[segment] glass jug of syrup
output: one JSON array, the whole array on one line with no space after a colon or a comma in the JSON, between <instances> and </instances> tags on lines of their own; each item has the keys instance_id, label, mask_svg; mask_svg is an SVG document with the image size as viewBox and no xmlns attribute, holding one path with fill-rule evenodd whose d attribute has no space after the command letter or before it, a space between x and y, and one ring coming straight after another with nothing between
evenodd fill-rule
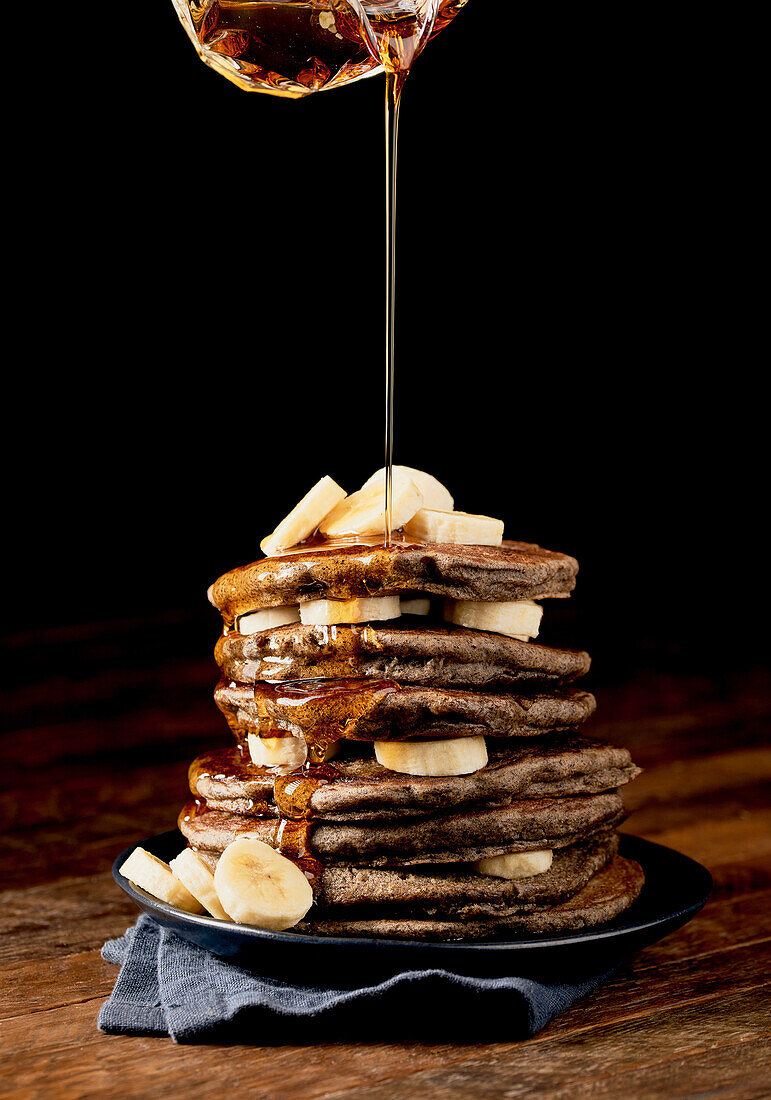
<instances>
[{"instance_id":1,"label":"glass jug of syrup","mask_svg":"<svg viewBox=\"0 0 771 1100\"><path fill-rule=\"evenodd\" d=\"M243 89L297 98L355 81L392 67L404 76L427 40L450 22L468 0L285 0L279 3L262 0L172 0L181 21L203 62Z\"/></svg>"}]
</instances>

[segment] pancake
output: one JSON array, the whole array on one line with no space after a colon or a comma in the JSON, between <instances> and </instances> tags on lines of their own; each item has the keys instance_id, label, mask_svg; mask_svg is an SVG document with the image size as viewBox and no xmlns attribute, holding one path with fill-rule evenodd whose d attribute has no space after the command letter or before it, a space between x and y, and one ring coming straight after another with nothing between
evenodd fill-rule
<instances>
[{"instance_id":1,"label":"pancake","mask_svg":"<svg viewBox=\"0 0 771 1100\"><path fill-rule=\"evenodd\" d=\"M226 623L231 626L236 616L260 609L324 598L335 599L418 592L450 598L490 601L526 600L547 597L567 597L574 588L578 565L573 557L540 548L534 544L504 540L501 546L476 546L395 541L387 547L380 541L360 539L310 545L276 557L267 558L237 568L221 576L209 589L209 601L221 612Z\"/></svg>"},{"instance_id":2,"label":"pancake","mask_svg":"<svg viewBox=\"0 0 771 1100\"><path fill-rule=\"evenodd\" d=\"M424 916L448 915L455 919L530 911L536 906L551 905L582 890L592 877L614 858L618 849L618 837L614 834L605 834L554 852L552 866L545 872L517 880L509 880L476 873L466 863L436 867L431 865L405 870L348 866L324 868L314 892L316 911L322 911L329 919L368 919L376 909L379 917L419 915ZM220 856L212 852L207 859L213 871Z\"/></svg>"},{"instance_id":3,"label":"pancake","mask_svg":"<svg viewBox=\"0 0 771 1100\"><path fill-rule=\"evenodd\" d=\"M530 739L523 745L493 742L488 746L489 760L487 766L469 775L454 777L409 776L382 768L367 745L365 757L352 758L338 757L326 770L332 773L310 796L309 809L316 820L379 820L392 816L416 816L476 803L499 805L512 800L570 796L612 790L632 780L640 772L632 762L628 751L605 742L574 736L560 735ZM189 774L191 792L215 809L250 815L276 816L278 812L273 799L274 770L255 766L235 747L204 754L192 763Z\"/></svg>"},{"instance_id":4,"label":"pancake","mask_svg":"<svg viewBox=\"0 0 771 1100\"><path fill-rule=\"evenodd\" d=\"M615 791L572 797L516 800L499 807L475 807L433 815L429 818L381 821L375 824L311 822L305 825L307 850L326 865L408 866L413 864L467 862L513 851L565 847L616 827L625 817L621 798ZM190 846L210 852L220 852L239 835L250 834L277 848L284 822L212 809L201 799L188 802L179 815L178 825Z\"/></svg>"},{"instance_id":5,"label":"pancake","mask_svg":"<svg viewBox=\"0 0 771 1100\"><path fill-rule=\"evenodd\" d=\"M282 684L259 683L250 685L220 680L214 692L215 701L238 739L244 741L246 732L257 732L277 727L301 733L309 740L327 741L339 739L364 740L436 739L469 736L517 737L538 735L547 731L576 730L595 711L595 699L590 693L572 688L550 694L487 693L402 685L389 681L353 679L332 681L293 681Z\"/></svg>"},{"instance_id":6,"label":"pancake","mask_svg":"<svg viewBox=\"0 0 771 1100\"><path fill-rule=\"evenodd\" d=\"M433 917L421 918L397 918L372 914L369 918L353 919L346 917L331 920L321 911L311 909L311 918L296 925L296 931L307 934L342 936L376 936L447 941L495 938L518 938L523 935L556 934L579 931L611 921L631 906L639 895L644 882L643 869L635 862L616 855L610 864L593 876L586 886L571 897L552 906L542 907L515 914L503 914L480 919L456 920Z\"/></svg>"},{"instance_id":7,"label":"pancake","mask_svg":"<svg viewBox=\"0 0 771 1100\"><path fill-rule=\"evenodd\" d=\"M324 677L332 678L361 677L430 686L502 687L530 683L557 683L575 680L589 672L590 660L588 653L553 648L492 633L408 617L392 622L330 627L290 624L247 635L231 632L219 638L214 654L225 678L238 682L250 683L261 680L288 680Z\"/></svg>"},{"instance_id":8,"label":"pancake","mask_svg":"<svg viewBox=\"0 0 771 1100\"><path fill-rule=\"evenodd\" d=\"M538 905L549 905L577 893L617 854L619 837L610 834L555 851L550 870L523 879L508 880L474 872L468 865L426 866L407 870L360 867L330 868L323 872L316 898L316 905L328 917L369 918L375 907L380 915L402 916L419 914L424 916L451 915L453 919L499 915L508 912L529 910Z\"/></svg>"},{"instance_id":9,"label":"pancake","mask_svg":"<svg viewBox=\"0 0 771 1100\"><path fill-rule=\"evenodd\" d=\"M617 792L558 799L517 800L501 807L478 807L434 815L427 819L382 823L374 828L370 825L320 823L312 829L311 842L313 849L321 855L338 862L342 859L387 864L389 860L404 862L452 862L462 851L464 862L484 858L489 854L530 850L535 843L539 847L560 847L614 826L624 818L623 803Z\"/></svg>"}]
</instances>

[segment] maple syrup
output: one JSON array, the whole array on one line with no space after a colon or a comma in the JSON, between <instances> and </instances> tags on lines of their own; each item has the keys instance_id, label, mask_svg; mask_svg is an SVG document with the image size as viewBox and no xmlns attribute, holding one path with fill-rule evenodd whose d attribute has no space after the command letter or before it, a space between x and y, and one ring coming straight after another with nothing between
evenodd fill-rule
<instances>
[{"instance_id":1,"label":"maple syrup","mask_svg":"<svg viewBox=\"0 0 771 1100\"><path fill-rule=\"evenodd\" d=\"M307 817L299 820L281 819L276 834L274 846L282 855L296 863L307 877L315 891L319 884L320 877L323 871L323 866L321 862L313 853L310 842L311 828L310 822Z\"/></svg>"},{"instance_id":2,"label":"maple syrup","mask_svg":"<svg viewBox=\"0 0 771 1100\"><path fill-rule=\"evenodd\" d=\"M397 682L380 678L352 677L348 678L301 679L281 681L257 681L250 685L221 679L215 690L215 701L223 713L238 743L244 746L250 731L268 738L287 733L304 738L308 747L308 759L314 764L324 763L335 743L341 740L369 740L367 718L385 697L403 689Z\"/></svg>"},{"instance_id":3,"label":"maple syrup","mask_svg":"<svg viewBox=\"0 0 771 1100\"><path fill-rule=\"evenodd\" d=\"M294 821L307 820L311 817L310 804L313 796L319 788L332 779L337 778L340 773L331 763L323 764L307 764L292 775L277 777L274 781L274 798L281 817Z\"/></svg>"},{"instance_id":4,"label":"maple syrup","mask_svg":"<svg viewBox=\"0 0 771 1100\"><path fill-rule=\"evenodd\" d=\"M400 685L393 681L382 679L348 678L344 679L312 679L276 682L256 682L253 687L254 704L260 719L267 722L286 721L299 728L308 746L308 758L312 764L322 764L330 748L339 740L354 736L358 725L383 697L401 690Z\"/></svg>"},{"instance_id":5,"label":"maple syrup","mask_svg":"<svg viewBox=\"0 0 771 1100\"><path fill-rule=\"evenodd\" d=\"M200 780L213 780L218 783L226 784L233 780L246 780L254 774L245 755L242 745L237 742L235 747L210 751L194 759L188 770L188 780L191 791L196 794Z\"/></svg>"}]
</instances>

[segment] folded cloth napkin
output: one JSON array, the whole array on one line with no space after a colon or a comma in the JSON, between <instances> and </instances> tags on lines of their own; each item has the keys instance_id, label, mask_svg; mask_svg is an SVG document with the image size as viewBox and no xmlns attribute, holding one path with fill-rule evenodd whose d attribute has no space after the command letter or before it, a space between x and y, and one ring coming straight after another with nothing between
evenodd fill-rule
<instances>
[{"instance_id":1,"label":"folded cloth napkin","mask_svg":"<svg viewBox=\"0 0 771 1100\"><path fill-rule=\"evenodd\" d=\"M402 1038L425 1039L429 1030L450 1041L453 1022L467 1038L470 1026L479 1034L511 1039L533 1036L555 1017L598 987L619 965L620 959L609 969L563 981L517 977L474 978L439 969L406 971L361 988L332 989L290 984L262 976L181 939L145 915L121 938L108 941L101 952L105 960L122 966L112 994L99 1013L98 1027L111 1034L166 1035L181 1043L205 1042L211 1039L259 1043L316 1042L327 1036L350 1039L359 1034L381 1039L396 1028ZM313 1018L313 1028L295 1029L288 1040L287 1017Z\"/></svg>"}]
</instances>

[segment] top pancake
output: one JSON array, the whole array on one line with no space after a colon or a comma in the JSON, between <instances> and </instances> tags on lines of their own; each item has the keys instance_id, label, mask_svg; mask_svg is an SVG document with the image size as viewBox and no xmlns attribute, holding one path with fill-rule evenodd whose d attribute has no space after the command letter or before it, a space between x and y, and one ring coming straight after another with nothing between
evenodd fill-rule
<instances>
[{"instance_id":1,"label":"top pancake","mask_svg":"<svg viewBox=\"0 0 771 1100\"><path fill-rule=\"evenodd\" d=\"M414 592L465 600L506 601L568 596L575 585L578 564L574 558L527 543L504 540L501 546L488 546L395 542L389 546L361 539L322 543L236 568L219 578L210 588L209 599L230 625L236 616L260 609L320 599L343 599Z\"/></svg>"}]
</instances>

